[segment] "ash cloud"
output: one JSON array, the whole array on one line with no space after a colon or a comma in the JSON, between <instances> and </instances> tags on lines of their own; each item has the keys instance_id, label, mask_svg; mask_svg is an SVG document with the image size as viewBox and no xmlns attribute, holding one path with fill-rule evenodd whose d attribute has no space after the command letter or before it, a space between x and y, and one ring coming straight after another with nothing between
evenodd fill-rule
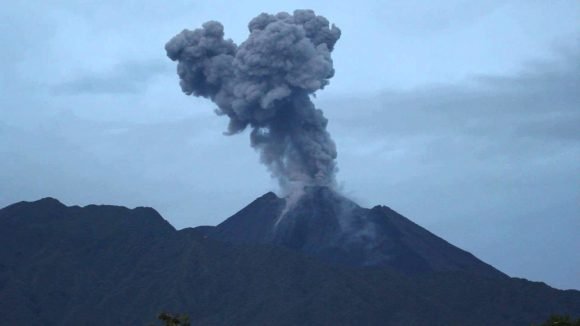
<instances>
[{"instance_id":1,"label":"ash cloud","mask_svg":"<svg viewBox=\"0 0 580 326\"><path fill-rule=\"evenodd\" d=\"M334 74L331 52L340 36L340 30L326 19L310 10L297 10L292 14L283 12L273 15L263 13L252 20L248 26L250 33L248 39L238 46L231 39L224 39L224 29L221 23L214 21L207 22L200 28L192 31L186 29L171 39L165 46L168 57L178 63L177 68L181 88L185 94L208 98L218 106L217 113L230 119L227 134L232 135L251 127L251 145L260 152L261 160L269 169L273 177L277 178L282 188L287 191L305 186L335 186L336 160L337 154L335 144L326 129L327 121L321 110L316 108L310 98L315 92L324 88Z\"/></svg>"}]
</instances>

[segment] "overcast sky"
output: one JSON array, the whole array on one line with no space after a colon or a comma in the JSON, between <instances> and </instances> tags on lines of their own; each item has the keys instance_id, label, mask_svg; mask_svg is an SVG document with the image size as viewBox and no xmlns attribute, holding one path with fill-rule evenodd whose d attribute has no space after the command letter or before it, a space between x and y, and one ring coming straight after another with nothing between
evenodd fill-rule
<instances>
[{"instance_id":1,"label":"overcast sky","mask_svg":"<svg viewBox=\"0 0 580 326\"><path fill-rule=\"evenodd\" d=\"M69 205L97 203L154 207L177 228L219 223L267 191L278 189L250 145L248 134L223 136L228 121L213 114L214 105L210 101L184 96L179 87L174 63L165 57L164 44L184 28L194 29L209 19L223 22L226 34L239 44L248 36L247 23L257 14L311 8L343 29L333 55L336 74L327 88L317 94L316 103L330 120L329 128L338 148L339 180L345 193L364 206L387 205L438 235L513 276L542 281L556 287L580 289L580 121L580 2L575 0L533 1L370 1L330 1L313 6L312 1L132 1L0 1L0 40L3 45L0 57L0 206L52 196Z\"/></svg>"}]
</instances>

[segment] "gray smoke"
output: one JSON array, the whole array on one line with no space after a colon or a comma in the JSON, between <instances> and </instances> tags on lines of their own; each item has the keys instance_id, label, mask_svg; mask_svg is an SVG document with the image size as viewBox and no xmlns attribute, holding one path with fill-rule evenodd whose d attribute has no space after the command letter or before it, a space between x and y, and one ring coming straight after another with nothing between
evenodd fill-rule
<instances>
[{"instance_id":1,"label":"gray smoke","mask_svg":"<svg viewBox=\"0 0 580 326\"><path fill-rule=\"evenodd\" d=\"M178 62L177 71L180 78L180 85L184 93L211 99L219 108L215 111L220 115L227 115L230 119L227 134L235 134L251 127L251 145L260 152L261 160L278 180L283 189L288 190L297 186L313 185L335 187L336 155L335 145L326 129L327 121L320 109L316 109L310 98L316 91L324 88L334 74L331 52L340 36L340 31L335 25L330 26L328 20L310 10L296 10L292 15L284 12L273 15L263 13L252 20L248 26L250 33L248 39L238 46L230 39L224 39L224 31L221 23L214 21L205 22L201 28L191 31L186 29L171 39L165 46L168 58Z\"/></svg>"}]
</instances>

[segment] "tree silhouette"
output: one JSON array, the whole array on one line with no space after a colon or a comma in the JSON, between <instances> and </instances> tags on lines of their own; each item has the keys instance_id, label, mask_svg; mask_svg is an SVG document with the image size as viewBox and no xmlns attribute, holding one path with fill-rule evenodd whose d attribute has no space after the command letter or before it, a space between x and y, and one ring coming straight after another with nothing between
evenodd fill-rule
<instances>
[{"instance_id":1,"label":"tree silhouette","mask_svg":"<svg viewBox=\"0 0 580 326\"><path fill-rule=\"evenodd\" d=\"M558 315L552 315L548 320L538 326L580 326L580 319L574 320L569 316L565 315L566 316Z\"/></svg>"},{"instance_id":2,"label":"tree silhouette","mask_svg":"<svg viewBox=\"0 0 580 326\"><path fill-rule=\"evenodd\" d=\"M191 326L191 324L188 316L186 315L178 315L180 314L173 315L169 313L165 312L162 312L158 317L159 320L163 321L164 325L165 326Z\"/></svg>"}]
</instances>

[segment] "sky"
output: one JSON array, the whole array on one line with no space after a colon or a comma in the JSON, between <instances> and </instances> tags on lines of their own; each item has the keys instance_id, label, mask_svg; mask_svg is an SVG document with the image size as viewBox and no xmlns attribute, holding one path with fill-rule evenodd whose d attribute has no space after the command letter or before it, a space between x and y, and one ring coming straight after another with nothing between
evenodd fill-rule
<instances>
[{"instance_id":1,"label":"sky","mask_svg":"<svg viewBox=\"0 0 580 326\"><path fill-rule=\"evenodd\" d=\"M69 205L106 204L153 207L178 229L219 223L265 192L279 190L250 144L248 133L226 137L227 119L215 115L212 102L182 94L174 64L165 56L164 43L185 28L194 29L210 19L222 22L227 36L239 44L248 36L247 23L258 14L309 8L328 18L343 31L333 53L336 75L314 100L329 120L328 127L338 147L338 181L343 192L363 206L386 205L453 244L468 251L511 276L541 281L560 289L580 288L580 175L580 2L572 0L536 1L329 1L170 1L0 1L0 40L4 46L0 54L0 206L52 196Z\"/></svg>"}]
</instances>

